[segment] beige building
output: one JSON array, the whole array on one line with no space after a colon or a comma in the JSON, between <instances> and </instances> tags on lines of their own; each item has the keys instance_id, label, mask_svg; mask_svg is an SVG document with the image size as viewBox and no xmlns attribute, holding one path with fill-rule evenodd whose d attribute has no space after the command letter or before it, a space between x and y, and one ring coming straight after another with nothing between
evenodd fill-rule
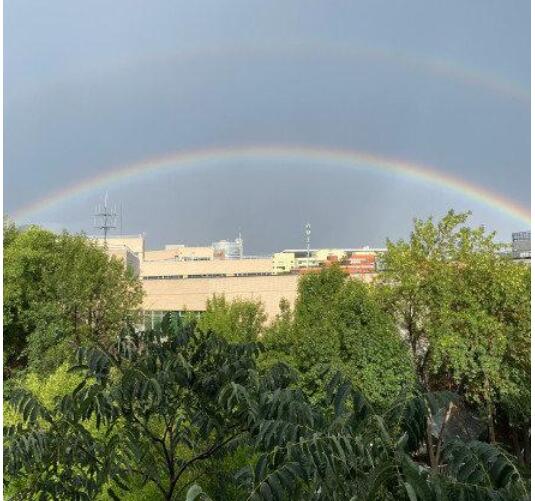
<instances>
[{"instance_id":1,"label":"beige building","mask_svg":"<svg viewBox=\"0 0 535 501\"><path fill-rule=\"evenodd\" d=\"M298 276L289 274L274 276L273 269L273 260L269 258L240 258L226 259L220 255L216 256L212 247L191 247L183 245L168 245L159 250L146 250L143 235L133 237L107 237L106 246L108 254L124 260L131 267L137 271L142 282L144 291L143 308L148 325L153 325L162 318L165 312L201 312L205 310L207 301L215 295L223 295L230 300L237 299L260 300L263 304L269 321L273 319L279 311L279 302L284 298L293 303L296 297ZM100 244L104 244L103 238L93 237Z\"/></svg>"},{"instance_id":2,"label":"beige building","mask_svg":"<svg viewBox=\"0 0 535 501\"><path fill-rule=\"evenodd\" d=\"M190 247L182 245L166 245L164 249L160 250L155 250L145 251L144 260L149 261L175 260L188 261L205 261L214 259L214 251L212 247Z\"/></svg>"},{"instance_id":3,"label":"beige building","mask_svg":"<svg viewBox=\"0 0 535 501\"><path fill-rule=\"evenodd\" d=\"M145 250L145 241L143 235L127 235L123 236L108 236L106 240L106 246L109 248L118 248L125 247L132 253L137 256L140 261L143 261ZM100 245L104 245L104 238L99 236L93 236L88 238L90 238Z\"/></svg>"},{"instance_id":4,"label":"beige building","mask_svg":"<svg viewBox=\"0 0 535 501\"><path fill-rule=\"evenodd\" d=\"M311 250L310 260L305 250L286 250L275 254L270 258L226 258L219 253L214 253L213 247L191 247L183 245L168 245L159 250L146 250L143 235L129 237L108 237L107 242L108 253L125 260L127 264L139 272L144 291L143 308L145 315L145 326L154 326L166 312L201 312L205 310L207 301L215 295L224 295L227 299L260 300L263 304L269 321L274 319L279 311L279 304L283 298L294 304L296 299L299 273L318 268L333 260L341 260L348 256L348 250L338 249L319 249ZM101 238L96 240L103 243Z\"/></svg>"},{"instance_id":5,"label":"beige building","mask_svg":"<svg viewBox=\"0 0 535 501\"><path fill-rule=\"evenodd\" d=\"M141 275L145 280L156 279L176 279L199 278L212 278L272 275L272 260L268 258L264 259L217 259L197 261L166 260L156 261L143 261L141 264Z\"/></svg>"},{"instance_id":6,"label":"beige building","mask_svg":"<svg viewBox=\"0 0 535 501\"><path fill-rule=\"evenodd\" d=\"M285 275L271 276L256 276L188 279L144 280L143 287L145 294L143 301L143 309L152 320L161 318L161 312L173 311L186 312L203 312L206 308L206 301L216 295L223 295L228 299L260 300L263 304L269 320L273 320L279 311L279 305L282 298L287 299L292 305L296 300L298 275Z\"/></svg>"},{"instance_id":7,"label":"beige building","mask_svg":"<svg viewBox=\"0 0 535 501\"><path fill-rule=\"evenodd\" d=\"M108 246L106 247L108 255L112 256L123 261L128 268L133 272L135 276L140 276L140 263L139 259L136 254L131 251L128 247L115 245L113 246Z\"/></svg>"}]
</instances>

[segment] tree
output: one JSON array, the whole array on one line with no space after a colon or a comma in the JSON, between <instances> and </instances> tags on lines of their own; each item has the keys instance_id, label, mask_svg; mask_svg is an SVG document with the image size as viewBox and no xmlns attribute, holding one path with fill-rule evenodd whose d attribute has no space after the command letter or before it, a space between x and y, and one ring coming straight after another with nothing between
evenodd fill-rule
<instances>
[{"instance_id":1,"label":"tree","mask_svg":"<svg viewBox=\"0 0 535 501\"><path fill-rule=\"evenodd\" d=\"M417 454L425 435L428 412L437 415L448 407L453 397L439 394L414 395L402 400L381 415L376 414L361 392L353 388L349 382L337 374L327 385L326 397L321 405L311 405L298 390L285 389L278 398L272 401L272 420L263 423L255 444L262 453L255 464L241 472L241 479L251 493L248 499L260 500L309 499L327 500L346 499L432 501L465 499L487 501L497 499L508 501L529 499L529 485L514 460L504 451L492 445L476 441L466 441L454 436L445 439L441 429L439 433L435 467L431 468ZM287 411L289 401L300 411L292 413Z\"/></svg>"},{"instance_id":2,"label":"tree","mask_svg":"<svg viewBox=\"0 0 535 501\"><path fill-rule=\"evenodd\" d=\"M375 299L371 287L357 280L350 279L341 268L335 265L325 268L321 272L305 274L299 282L299 291L294 314L283 311L273 326L268 330L265 340L268 350L265 356L286 361L299 373L301 385L309 395L321 395L327 371L331 375L339 371L365 392L370 400L379 406L388 405L403 392L410 391L414 377L409 354L405 345L400 338L390 317L381 310L380 305Z\"/></svg>"},{"instance_id":3,"label":"tree","mask_svg":"<svg viewBox=\"0 0 535 501\"><path fill-rule=\"evenodd\" d=\"M493 234L486 234L483 228L473 229L466 225L470 213L456 214L452 210L436 224L431 220L415 220L414 228L409 241L388 242L381 281L385 309L392 312L408 342L421 384L426 391L447 389L459 392L470 402L485 409L490 441L496 441L495 419L497 402L510 416L524 416L523 426L530 426L525 407L522 411L520 401L528 390L530 339L529 289L530 270L501 255Z\"/></svg>"},{"instance_id":4,"label":"tree","mask_svg":"<svg viewBox=\"0 0 535 501\"><path fill-rule=\"evenodd\" d=\"M24 424L7 428L5 450L8 475L11 481L28 478L26 496L41 495L47 498L90 499L108 486L110 495L117 500L117 492L128 489L128 484L135 481L155 484L163 499L176 499L180 488L188 484L187 476L202 474L202 466L228 449L232 450L245 439L256 424L256 405L253 396L262 391L262 384L255 371L255 359L260 349L256 343L230 343L211 333L207 334L194 331L192 324L183 325L177 315L167 315L158 331L136 335L133 331L126 331L112 348L96 347L80 348L75 369L81 373L82 381L75 390L57 401L52 409L48 409L29 391L14 392L9 401L22 416ZM92 423L104 433L91 434L86 427Z\"/></svg>"},{"instance_id":5,"label":"tree","mask_svg":"<svg viewBox=\"0 0 535 501\"><path fill-rule=\"evenodd\" d=\"M227 301L224 295L216 296L208 300L206 310L199 319L197 324L199 329L204 332L212 331L217 333L228 341L237 342L251 342L259 339L263 330L264 324L267 318L261 301L250 301L239 299L235 299L231 301Z\"/></svg>"},{"instance_id":6,"label":"tree","mask_svg":"<svg viewBox=\"0 0 535 501\"><path fill-rule=\"evenodd\" d=\"M107 343L128 323L135 321L142 294L139 282L121 261L107 256L105 252L82 235L57 234L35 227L22 230L9 226L4 241L4 370L7 377L29 364L32 368L48 371L58 366L69 352L67 345L81 345L91 337Z\"/></svg>"},{"instance_id":7,"label":"tree","mask_svg":"<svg viewBox=\"0 0 535 501\"><path fill-rule=\"evenodd\" d=\"M260 378L255 361L262 348L258 343L230 343L215 335L195 332L190 324L184 326L178 316L165 316L159 331L140 334L126 331L113 348L80 348L76 368L82 380L74 390L47 407L28 391L13 392L9 402L21 417L21 423L6 428L4 436L5 473L9 488L15 483L19 499L92 499L106 492L113 500L125 496L132 484L155 484L162 499L177 499L188 489L188 499L228 498L219 495L228 485L217 485L218 490L204 493L203 472L213 474L212 460L225 457L238 446L247 446L249 453L235 474L240 499L261 500L305 499L365 499L418 500L461 499L527 501L530 488L511 456L495 446L444 433L442 425L438 431L432 469L420 454L430 415L435 421L456 397L433 393L405 397L379 415L363 394L338 372L328 383L322 397L312 403L301 389L278 385L272 373ZM225 476L226 484L234 482Z\"/></svg>"}]
</instances>

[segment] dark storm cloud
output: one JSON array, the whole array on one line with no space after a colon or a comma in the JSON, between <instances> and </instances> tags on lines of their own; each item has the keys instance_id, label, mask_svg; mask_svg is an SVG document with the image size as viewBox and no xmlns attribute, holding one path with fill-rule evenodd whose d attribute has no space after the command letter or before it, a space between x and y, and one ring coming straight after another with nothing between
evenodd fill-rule
<instances>
[{"instance_id":1,"label":"dark storm cloud","mask_svg":"<svg viewBox=\"0 0 535 501\"><path fill-rule=\"evenodd\" d=\"M304 144L356 149L435 166L529 205L529 108L519 99L413 67L349 54L332 57L281 50L289 39L313 46L338 44L388 48L416 54L421 58L442 58L510 80L517 86L529 86L529 26L522 14L530 4L447 3L422 2L405 9L406 2L372 2L355 6L340 1L299 8L293 2L264 4L255 16L250 5L157 4L148 12L141 4L127 12L95 3L79 11L59 1L48 11L28 2L6 8L5 207L7 213L58 188L108 171L111 167L178 150L223 145L270 144ZM409 227L411 216L431 214L454 203L480 210L479 219L505 236L517 223L450 194L404 183L405 196L398 196L398 180L337 172L316 174L293 165L282 172L266 165L247 174L245 166L226 165L224 171L199 172L115 188L114 195L128 207L128 231L147 231L156 245L171 240L203 241L227 237L239 227L248 234L254 252L298 244L302 222L314 218L315 237L326 245L380 244L387 236ZM93 204L89 200L37 217L76 229L83 228ZM197 51L199 57L171 57L195 46L267 47L272 42L272 51Z\"/></svg>"}]
</instances>

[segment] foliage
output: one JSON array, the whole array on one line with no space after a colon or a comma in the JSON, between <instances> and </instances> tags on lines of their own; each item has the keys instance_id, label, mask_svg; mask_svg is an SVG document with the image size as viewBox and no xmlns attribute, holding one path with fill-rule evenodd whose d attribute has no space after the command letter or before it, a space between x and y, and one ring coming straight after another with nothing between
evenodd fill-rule
<instances>
[{"instance_id":1,"label":"foliage","mask_svg":"<svg viewBox=\"0 0 535 501\"><path fill-rule=\"evenodd\" d=\"M443 459L437 468L431 469L417 460L418 440L411 442L408 437L415 432L417 436L425 435L426 422L431 413L438 414L452 399L433 395L410 397L383 415L375 414L361 392L352 388L348 382L337 375L328 384L326 406L311 406L297 390L286 390L270 402L273 421L266 421L257 439L257 447L264 452L253 467L241 472L240 477L251 493L249 499L258 500L300 499L407 500L452 500L463 499L486 500L528 500L529 486L513 461L504 451L486 443L461 441L454 438L444 442ZM405 406L421 409L421 415L405 413ZM433 401L435 406L415 405L415 400ZM290 410L293 402L294 412Z\"/></svg>"},{"instance_id":2,"label":"foliage","mask_svg":"<svg viewBox=\"0 0 535 501\"><path fill-rule=\"evenodd\" d=\"M51 498L90 498L111 482L110 495L118 489L128 489L127 483L135 479L155 484L164 499L173 499L187 473L202 471L201 464L215 457L224 450L235 447L246 437L256 418L254 404L247 390L260 391L260 384L255 371L255 358L260 348L256 343L238 344L228 342L214 335L196 332L182 325L179 316L166 316L161 325L161 330L140 335L128 331L122 335L112 350L96 347L79 349L77 369L83 376L83 382L70 394L57 401L53 409L49 411L29 392L17 392L10 401L24 417L24 424L7 428L5 452L9 478L31 478L31 490L28 494L44 493ZM90 420L95 420L97 429L103 427L106 432L98 435L89 433L84 426Z\"/></svg>"},{"instance_id":3,"label":"foliage","mask_svg":"<svg viewBox=\"0 0 535 501\"><path fill-rule=\"evenodd\" d=\"M299 293L294 315L284 309L266 335L265 340L268 350L267 357L284 361L296 369L300 376L301 385L309 395L321 395L326 369L332 374L339 370L365 392L369 399L378 405L389 405L401 392L410 389L413 373L409 354L405 345L399 337L389 316L382 311L369 286L357 280L350 280L338 266L331 266L318 273L310 273L302 277L299 283Z\"/></svg>"},{"instance_id":4,"label":"foliage","mask_svg":"<svg viewBox=\"0 0 535 501\"><path fill-rule=\"evenodd\" d=\"M208 300L206 310L200 318L198 322L198 329L204 332L214 331L227 340L233 342L252 342L258 340L262 332L266 317L263 307L260 301L249 301L238 299L228 302L223 295L219 296L215 295Z\"/></svg>"},{"instance_id":5,"label":"foliage","mask_svg":"<svg viewBox=\"0 0 535 501\"><path fill-rule=\"evenodd\" d=\"M137 307L141 299L141 285L124 267L123 263L106 255L104 251L83 236L65 234L57 235L34 226L24 230L9 226L4 228L7 237L4 241L4 370L6 376L10 376L17 370L25 368L27 364L39 372L52 370L63 362L66 355L73 352L69 345L79 345L91 338L106 342L113 338L125 324L135 320Z\"/></svg>"},{"instance_id":6,"label":"foliage","mask_svg":"<svg viewBox=\"0 0 535 501\"><path fill-rule=\"evenodd\" d=\"M528 499L530 487L513 459L500 448L480 442L463 440L443 433L456 398L454 394L408 394L383 414L378 414L362 393L338 372L328 383L323 398L313 404L301 389L279 386L271 373L260 379L254 364L261 345L229 343L219 338L183 328L178 317L167 317L163 321L161 331L137 337L130 332L119 340L113 351L80 348L78 370L85 379L75 390L57 401L49 411L30 392L12 394L11 403L21 415L24 423L6 427L4 454L8 481L16 483L26 478L25 490L19 492L21 499L89 499L105 492L112 499L140 499L129 495L129 486L155 485L162 499L175 499L187 492L188 499L222 499L209 483L216 478L209 462L241 452L255 459L252 466L244 455L234 480L223 475L223 490L233 484L235 499L336 499L449 500L464 499L509 501ZM421 446L430 438L435 460L431 468L421 453ZM92 418L106 433L90 434L85 425Z\"/></svg>"},{"instance_id":7,"label":"foliage","mask_svg":"<svg viewBox=\"0 0 535 501\"><path fill-rule=\"evenodd\" d=\"M10 379L5 389L4 454L6 493L11 499L190 500L421 500L528 500L529 476L522 463L529 462L530 416L530 270L500 255L491 235L465 225L469 214L449 213L439 222L417 220L409 242L389 242L384 261L386 268L374 285L349 279L337 265L301 277L295 309L283 300L276 320L265 328L265 313L259 303L214 297L199 320L167 314L156 331L138 333L128 326L127 316L110 296L111 311L108 316L106 289L91 289L100 280L88 278L94 263L119 271L119 267L82 239L7 227L5 245L10 254L8 340L13 354L18 341L29 355L36 332L46 341L46 326L65 330L65 355L77 344L74 368L65 362L48 375L32 373ZM108 320L96 329L82 316L71 320L72 308L84 303ZM104 302L91 303L85 291L99 292ZM66 247L62 258L53 256L58 240ZM71 277L59 262L68 262L76 273ZM479 435L485 419L489 436ZM75 295L69 300L65 287L73 287ZM123 287L133 284L122 274Z\"/></svg>"},{"instance_id":8,"label":"foliage","mask_svg":"<svg viewBox=\"0 0 535 501\"><path fill-rule=\"evenodd\" d=\"M465 225L470 213L456 214L452 210L436 224L431 220L416 220L410 241L388 242L384 263L386 269L381 277L384 308L395 316L401 329L406 335L421 384L428 389L448 389L460 392L470 402L483 405L487 414L491 440L495 440L494 419L496 401L507 412L509 421L526 422L528 412L530 340L530 270L501 255L492 234L486 234L483 228L473 229Z\"/></svg>"}]
</instances>

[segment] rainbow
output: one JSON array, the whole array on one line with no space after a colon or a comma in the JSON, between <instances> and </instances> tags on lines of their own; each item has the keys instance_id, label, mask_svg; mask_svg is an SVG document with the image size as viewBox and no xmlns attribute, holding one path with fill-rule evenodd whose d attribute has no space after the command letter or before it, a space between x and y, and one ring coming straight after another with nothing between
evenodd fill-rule
<instances>
[{"instance_id":1,"label":"rainbow","mask_svg":"<svg viewBox=\"0 0 535 501\"><path fill-rule=\"evenodd\" d=\"M187 64L209 59L221 59L251 57L288 57L310 59L321 58L327 60L341 60L342 64L349 66L354 60L371 61L398 66L407 70L434 75L467 86L483 89L529 105L531 97L529 88L495 74L463 65L456 61L438 57L424 57L402 51L378 47L370 47L345 44L326 44L296 43L289 42L282 45L271 44L266 46L260 44L247 46L226 46L187 48L179 52L147 57L137 60L129 60L115 64L112 71L123 70L140 65L148 65L152 63L169 64L180 62Z\"/></svg>"},{"instance_id":2,"label":"rainbow","mask_svg":"<svg viewBox=\"0 0 535 501\"><path fill-rule=\"evenodd\" d=\"M233 161L250 161L251 163L268 160L275 160L279 162L294 162L335 167L343 167L388 174L415 180L439 187L446 188L530 225L530 214L529 209L485 188L445 173L431 166L425 166L358 151L305 146L263 145L258 146L223 147L188 151L180 151L165 156L147 159L138 163L113 168L106 173L89 178L55 192L14 212L13 217L17 220L29 220L43 211L54 208L85 194L117 184L123 181L141 177L151 174L164 174L188 167L203 166L216 166Z\"/></svg>"},{"instance_id":3,"label":"rainbow","mask_svg":"<svg viewBox=\"0 0 535 501\"><path fill-rule=\"evenodd\" d=\"M530 88L495 74L466 66L456 61L438 57L425 57L401 51L378 47L370 47L345 44L317 44L288 42L282 45L271 44L267 46L261 45L238 46L190 47L177 52L147 56L137 59L115 61L113 66L99 69L102 78L109 78L110 74L127 71L139 66L147 66L154 63L168 65L175 63L196 63L201 60L238 58L263 56L280 58L285 57L308 59L322 58L328 60L340 60L346 67L357 61L372 61L401 67L407 70L437 76L465 86L479 88L529 106L531 99ZM96 70L92 69L82 79L87 80L93 77ZM60 81L63 84L67 76ZM52 86L59 85L55 81Z\"/></svg>"}]
</instances>

